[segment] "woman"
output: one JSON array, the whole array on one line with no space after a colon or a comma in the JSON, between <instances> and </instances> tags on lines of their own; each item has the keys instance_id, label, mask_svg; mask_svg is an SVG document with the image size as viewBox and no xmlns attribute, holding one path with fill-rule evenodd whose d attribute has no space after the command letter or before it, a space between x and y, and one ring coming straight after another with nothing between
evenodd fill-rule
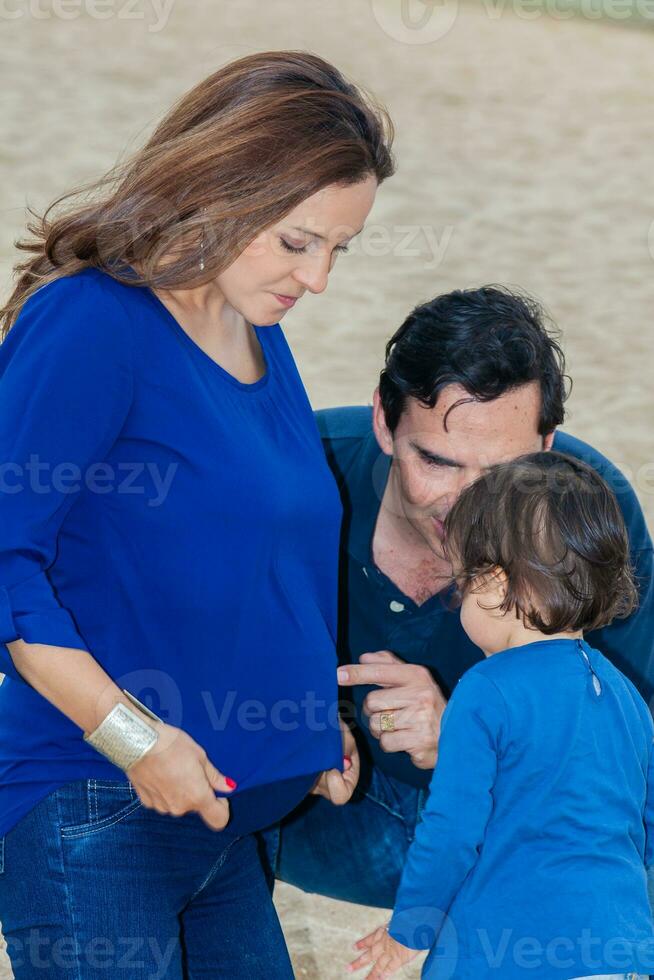
<instances>
[{"instance_id":1,"label":"woman","mask_svg":"<svg viewBox=\"0 0 654 980\"><path fill-rule=\"evenodd\" d=\"M188 977L293 977L259 859L254 833L287 813L311 790L342 804L353 792L358 767L350 734L337 722L335 669L336 585L340 505L302 384L278 321L306 293L323 291L336 256L363 227L380 183L393 173L389 117L322 59L302 52L272 52L239 59L200 83L171 109L144 148L100 183L109 190L60 217L33 222L15 291L2 312L5 339L0 350L0 440L4 493L0 494L0 623L5 681L0 688L0 915L16 980L44 976L93 978L98 975Z\"/></svg>"}]
</instances>

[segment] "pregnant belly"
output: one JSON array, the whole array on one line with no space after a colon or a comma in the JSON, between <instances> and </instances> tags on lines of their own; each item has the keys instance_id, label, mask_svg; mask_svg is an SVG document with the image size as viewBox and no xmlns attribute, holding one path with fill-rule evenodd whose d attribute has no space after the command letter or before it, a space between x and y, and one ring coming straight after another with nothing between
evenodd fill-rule
<instances>
[{"instance_id":1,"label":"pregnant belly","mask_svg":"<svg viewBox=\"0 0 654 980\"><path fill-rule=\"evenodd\" d=\"M239 835L261 830L280 820L294 809L308 793L319 774L315 773L252 788L231 796L230 801L231 816L229 826L233 831Z\"/></svg>"}]
</instances>

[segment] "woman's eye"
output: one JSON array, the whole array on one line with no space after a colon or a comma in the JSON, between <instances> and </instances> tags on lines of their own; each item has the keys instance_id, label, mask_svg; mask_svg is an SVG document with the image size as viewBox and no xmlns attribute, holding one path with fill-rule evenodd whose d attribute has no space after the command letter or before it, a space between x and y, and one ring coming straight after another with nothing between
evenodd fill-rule
<instances>
[{"instance_id":1,"label":"woman's eye","mask_svg":"<svg viewBox=\"0 0 654 980\"><path fill-rule=\"evenodd\" d=\"M306 246L302 246L298 247L292 245L283 238L279 239L284 249L285 249L289 252L296 254L302 254L305 250Z\"/></svg>"},{"instance_id":2,"label":"woman's eye","mask_svg":"<svg viewBox=\"0 0 654 980\"><path fill-rule=\"evenodd\" d=\"M306 245L300 246L294 246L285 239L280 237L280 242L285 250L294 254L303 254L306 250ZM346 245L340 245L335 248L335 252L347 253L350 248Z\"/></svg>"}]
</instances>

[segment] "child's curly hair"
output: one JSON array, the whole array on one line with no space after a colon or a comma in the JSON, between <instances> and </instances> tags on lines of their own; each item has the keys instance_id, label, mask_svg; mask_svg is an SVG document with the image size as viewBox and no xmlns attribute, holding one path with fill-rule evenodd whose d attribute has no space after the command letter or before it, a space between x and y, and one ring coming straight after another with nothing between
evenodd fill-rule
<instances>
[{"instance_id":1,"label":"child's curly hair","mask_svg":"<svg viewBox=\"0 0 654 980\"><path fill-rule=\"evenodd\" d=\"M507 578L507 592L499 608L505 613L513 608L525 624L546 634L602 628L616 618L627 617L637 605L638 595L630 560L629 542L621 511L613 492L597 471L575 458L561 453L542 451L492 467L462 492L445 520L446 546L453 568L460 596L475 588L475 579L503 570Z\"/></svg>"}]
</instances>

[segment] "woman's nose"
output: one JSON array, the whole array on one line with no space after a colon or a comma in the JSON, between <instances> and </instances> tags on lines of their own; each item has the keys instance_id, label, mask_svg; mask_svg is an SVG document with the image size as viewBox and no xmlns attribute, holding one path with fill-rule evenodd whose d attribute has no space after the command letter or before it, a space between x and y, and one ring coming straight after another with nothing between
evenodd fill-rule
<instances>
[{"instance_id":1,"label":"woman's nose","mask_svg":"<svg viewBox=\"0 0 654 980\"><path fill-rule=\"evenodd\" d=\"M294 278L307 289L314 294L318 294L324 291L327 285L330 271L330 262L321 261L309 267L303 267L297 270Z\"/></svg>"}]
</instances>

